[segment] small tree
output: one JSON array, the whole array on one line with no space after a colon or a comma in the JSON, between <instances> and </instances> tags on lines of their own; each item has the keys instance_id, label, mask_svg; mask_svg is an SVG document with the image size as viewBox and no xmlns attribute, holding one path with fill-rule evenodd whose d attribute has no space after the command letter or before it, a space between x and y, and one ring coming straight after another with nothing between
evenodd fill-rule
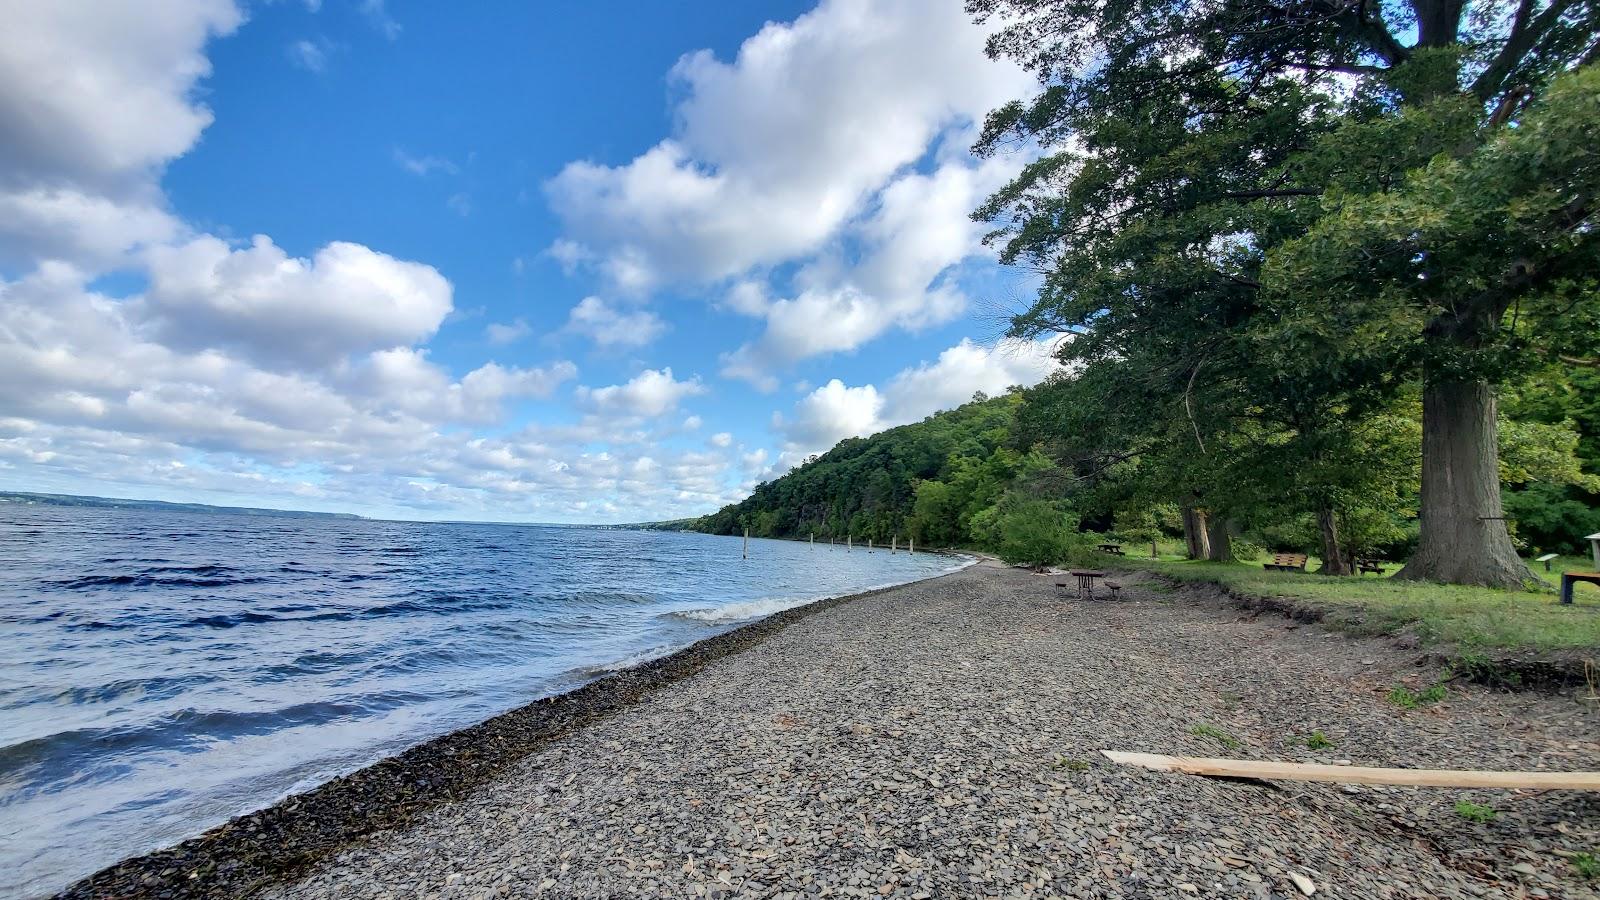
<instances>
[{"instance_id":1,"label":"small tree","mask_svg":"<svg viewBox=\"0 0 1600 900\"><path fill-rule=\"evenodd\" d=\"M994 527L999 539L998 554L1008 563L1019 563L1039 568L1064 560L1077 544L1077 516L1058 503L1017 498L1013 495L998 504Z\"/></svg>"}]
</instances>

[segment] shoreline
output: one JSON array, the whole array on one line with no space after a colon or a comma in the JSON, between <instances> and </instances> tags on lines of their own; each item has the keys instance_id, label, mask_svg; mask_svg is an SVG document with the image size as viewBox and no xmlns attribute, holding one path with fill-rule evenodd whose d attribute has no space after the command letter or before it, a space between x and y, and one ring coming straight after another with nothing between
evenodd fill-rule
<instances>
[{"instance_id":1,"label":"shoreline","mask_svg":"<svg viewBox=\"0 0 1600 900\"><path fill-rule=\"evenodd\" d=\"M810 615L884 592L955 576L984 561L979 556L955 551L924 551L973 561L936 575L788 607L633 666L610 670L568 690L542 697L475 724L446 733L248 813L241 814L182 842L125 858L77 880L50 896L62 900L107 897L213 898L241 896L292 877L368 835L405 826L430 809L461 798L556 739L641 701L658 689L690 677L715 661L743 652Z\"/></svg>"}]
</instances>

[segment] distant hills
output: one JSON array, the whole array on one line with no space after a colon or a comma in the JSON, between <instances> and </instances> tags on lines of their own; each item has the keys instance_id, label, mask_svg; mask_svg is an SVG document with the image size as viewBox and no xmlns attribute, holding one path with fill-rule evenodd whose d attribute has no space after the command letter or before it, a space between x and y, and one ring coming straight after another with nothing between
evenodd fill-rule
<instances>
[{"instance_id":1,"label":"distant hills","mask_svg":"<svg viewBox=\"0 0 1600 900\"><path fill-rule=\"evenodd\" d=\"M244 507L221 506L205 504L58 494L0 491L0 504L11 503L73 507L139 509L219 514L305 518L360 519L365 518L354 514Z\"/></svg>"}]
</instances>

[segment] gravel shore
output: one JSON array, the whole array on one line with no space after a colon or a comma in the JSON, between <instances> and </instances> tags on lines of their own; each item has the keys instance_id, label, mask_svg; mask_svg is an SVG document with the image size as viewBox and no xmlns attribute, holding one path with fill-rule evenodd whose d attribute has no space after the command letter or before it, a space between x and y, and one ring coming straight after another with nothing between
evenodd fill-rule
<instances>
[{"instance_id":1,"label":"gravel shore","mask_svg":"<svg viewBox=\"0 0 1600 900\"><path fill-rule=\"evenodd\" d=\"M1354 639L1270 614L1251 616L1215 594L1130 577L1121 602L1079 602L1058 594L1053 578L989 565L823 607L602 717L565 731L450 802L430 806L401 828L371 834L262 895L273 898L718 896L1297 897L1314 884L1317 897L1596 897L1569 855L1600 849L1600 798L1591 795L1228 782L1115 767L1098 755L1101 749L1397 766L1569 770L1594 768L1600 757L1600 714L1568 699L1530 693L1499 694L1451 681L1444 701L1406 710L1385 699L1396 683L1420 691L1446 675L1385 641ZM1468 821L1455 809L1462 799L1495 808L1491 822ZM1333 746L1307 747L1316 731Z\"/></svg>"}]
</instances>

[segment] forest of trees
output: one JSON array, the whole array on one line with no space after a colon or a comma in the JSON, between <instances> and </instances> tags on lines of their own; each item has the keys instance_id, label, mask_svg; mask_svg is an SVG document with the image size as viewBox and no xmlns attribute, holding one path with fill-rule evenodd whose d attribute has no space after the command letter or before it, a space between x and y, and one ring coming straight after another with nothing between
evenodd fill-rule
<instances>
[{"instance_id":1,"label":"forest of trees","mask_svg":"<svg viewBox=\"0 0 1600 900\"><path fill-rule=\"evenodd\" d=\"M930 543L997 543L1048 516L1132 536L1179 521L1193 556L1227 559L1233 539L1315 550L1329 574L1349 573L1353 554L1377 551L1408 561L1397 577L1511 587L1531 577L1516 545L1563 549L1596 524L1595 412L1600 362L1600 65L1600 1L1321 0L1173 3L1167 0L968 0L977 20L995 26L988 50L1037 74L1041 91L992 112L975 149L980 155L1025 152L1033 161L975 212L1004 262L1038 274L1038 298L1011 323L1017 338L1056 334L1071 377L957 412L948 438L966 441L950 451L915 437L942 419L839 448L707 520L706 528L790 535L815 523L877 536L917 533ZM978 415L1010 418L986 431L961 425Z\"/></svg>"},{"instance_id":2,"label":"forest of trees","mask_svg":"<svg viewBox=\"0 0 1600 900\"><path fill-rule=\"evenodd\" d=\"M852 438L778 479L761 485L745 500L682 526L718 534L805 539L915 543L924 548L971 548L1001 553L1018 561L1059 561L1102 536L1137 543L1185 536L1185 509L1164 489L1167 461L1158 456L1097 459L1059 423L1094 414L1100 404L1074 411L1069 406L1086 388L1065 377L1034 387L971 403L867 438ZM1525 552L1585 553L1582 536L1600 530L1600 373L1577 370L1566 379L1538 378L1529 392L1513 392L1502 408L1503 475L1513 538ZM1412 554L1418 539L1416 512L1420 479L1420 430L1413 401L1413 414L1378 423L1369 461L1389 475L1383 484L1353 483L1339 511L1345 554L1401 560ZM1274 551L1323 552L1315 508L1293 492L1290 476L1281 483L1282 494L1236 493L1223 484L1230 511L1207 518L1208 535L1193 551L1199 558L1230 559L1245 546Z\"/></svg>"}]
</instances>

